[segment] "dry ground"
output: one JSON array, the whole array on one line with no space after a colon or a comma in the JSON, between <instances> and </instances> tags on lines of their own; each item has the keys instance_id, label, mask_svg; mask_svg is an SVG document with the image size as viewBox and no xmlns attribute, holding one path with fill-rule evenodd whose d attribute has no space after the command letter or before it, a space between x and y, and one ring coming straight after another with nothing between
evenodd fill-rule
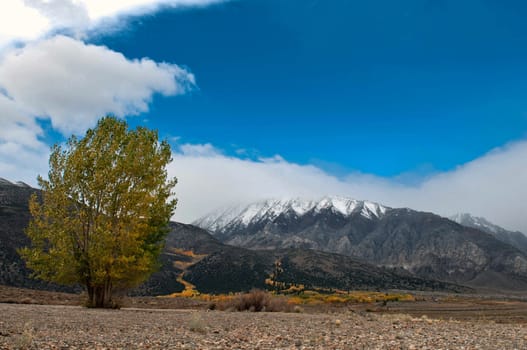
<instances>
[{"instance_id":1,"label":"dry ground","mask_svg":"<svg viewBox=\"0 0 527 350\"><path fill-rule=\"evenodd\" d=\"M207 311L205 304L187 300L159 298L134 298L124 300L132 307L119 310L95 310L73 305L81 301L78 295L47 293L0 287L0 349L223 349L527 349L527 303L519 301L491 300L465 298L424 300L419 302L357 305L326 308L307 308L301 313L262 313Z\"/></svg>"},{"instance_id":2,"label":"dry ground","mask_svg":"<svg viewBox=\"0 0 527 350\"><path fill-rule=\"evenodd\" d=\"M79 306L83 304L84 295L65 293L49 292L36 290L17 288L0 285L0 303L19 304L63 305ZM124 307L133 308L175 309L188 309L207 308L207 303L191 299L177 298L141 297L119 297L120 304Z\"/></svg>"},{"instance_id":3,"label":"dry ground","mask_svg":"<svg viewBox=\"0 0 527 350\"><path fill-rule=\"evenodd\" d=\"M523 324L500 324L489 321L444 321L400 315L348 312L325 314L263 313L207 311L201 310L145 309L97 310L72 306L13 304L0 304L0 348L11 349L21 348L34 349L260 349L527 349L527 326Z\"/></svg>"}]
</instances>

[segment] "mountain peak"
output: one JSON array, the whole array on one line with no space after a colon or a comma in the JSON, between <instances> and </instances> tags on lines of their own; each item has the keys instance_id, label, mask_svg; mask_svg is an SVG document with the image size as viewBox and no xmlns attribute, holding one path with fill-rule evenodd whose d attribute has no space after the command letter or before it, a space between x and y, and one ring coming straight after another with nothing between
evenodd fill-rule
<instances>
[{"instance_id":1,"label":"mountain peak","mask_svg":"<svg viewBox=\"0 0 527 350\"><path fill-rule=\"evenodd\" d=\"M450 217L450 220L454 221L462 225L480 230L493 236L500 241L509 244L527 254L527 236L520 232L515 232L507 230L499 226L494 224L482 217L477 217L467 213L460 213Z\"/></svg>"},{"instance_id":2,"label":"mountain peak","mask_svg":"<svg viewBox=\"0 0 527 350\"><path fill-rule=\"evenodd\" d=\"M13 183L4 178L0 177L0 185L13 185Z\"/></svg>"},{"instance_id":3,"label":"mountain peak","mask_svg":"<svg viewBox=\"0 0 527 350\"><path fill-rule=\"evenodd\" d=\"M318 199L294 198L268 199L252 203L248 205L240 205L218 210L195 221L194 225L213 231L217 231L232 225L241 225L245 226L263 219L268 219L272 220L283 214L292 215L299 217L303 216L310 212L317 213L328 210L346 217L358 212L363 216L369 219L382 216L388 208L377 203L366 201L362 201L344 197L336 196L326 196Z\"/></svg>"},{"instance_id":4,"label":"mountain peak","mask_svg":"<svg viewBox=\"0 0 527 350\"><path fill-rule=\"evenodd\" d=\"M471 214L467 213L459 213L450 217L449 219L458 223L462 225L479 229L489 233L497 233L502 231L506 231L506 230L490 222L482 217L476 217Z\"/></svg>"},{"instance_id":5,"label":"mountain peak","mask_svg":"<svg viewBox=\"0 0 527 350\"><path fill-rule=\"evenodd\" d=\"M7 186L14 186L30 188L31 186L21 181L13 182L10 181L4 178L0 177L0 185Z\"/></svg>"}]
</instances>

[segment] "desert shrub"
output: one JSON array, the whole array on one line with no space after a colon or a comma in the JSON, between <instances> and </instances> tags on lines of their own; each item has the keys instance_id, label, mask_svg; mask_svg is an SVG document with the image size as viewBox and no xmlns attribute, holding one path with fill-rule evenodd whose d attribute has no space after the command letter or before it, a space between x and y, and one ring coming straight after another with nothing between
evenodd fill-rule
<instances>
[{"instance_id":1,"label":"desert shrub","mask_svg":"<svg viewBox=\"0 0 527 350\"><path fill-rule=\"evenodd\" d=\"M243 311L260 312L264 311L269 312L289 312L293 311L293 306L287 302L287 298L274 296L267 292L253 288L249 293L240 294L229 300L218 303L217 307L221 310Z\"/></svg>"},{"instance_id":2,"label":"desert shrub","mask_svg":"<svg viewBox=\"0 0 527 350\"><path fill-rule=\"evenodd\" d=\"M294 310L294 306L289 303L288 304L287 298L274 296L271 296L268 303L265 308L265 311L272 312L293 312Z\"/></svg>"},{"instance_id":3,"label":"desert shrub","mask_svg":"<svg viewBox=\"0 0 527 350\"><path fill-rule=\"evenodd\" d=\"M23 332L19 335L14 338L14 348L17 349L31 349L34 342L35 336L35 331L33 327L28 323L27 322L24 326Z\"/></svg>"},{"instance_id":4,"label":"desert shrub","mask_svg":"<svg viewBox=\"0 0 527 350\"><path fill-rule=\"evenodd\" d=\"M250 311L259 312L265 309L266 305L270 302L270 296L265 292L261 290L252 290L251 292L244 294L239 295L238 297L233 300L234 307L236 311Z\"/></svg>"},{"instance_id":5,"label":"desert shrub","mask_svg":"<svg viewBox=\"0 0 527 350\"><path fill-rule=\"evenodd\" d=\"M190 330L194 332L201 333L206 333L206 327L207 327L205 323L199 314L198 315L197 313L193 315L188 324Z\"/></svg>"},{"instance_id":6,"label":"desert shrub","mask_svg":"<svg viewBox=\"0 0 527 350\"><path fill-rule=\"evenodd\" d=\"M303 313L304 311L304 309L297 305L296 304L293 308L293 312L298 313Z\"/></svg>"}]
</instances>

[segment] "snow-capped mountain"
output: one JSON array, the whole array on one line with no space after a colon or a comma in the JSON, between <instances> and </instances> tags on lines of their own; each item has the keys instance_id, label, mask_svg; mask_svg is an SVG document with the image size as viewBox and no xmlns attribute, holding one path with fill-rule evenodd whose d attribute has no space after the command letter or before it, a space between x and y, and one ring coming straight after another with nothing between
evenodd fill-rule
<instances>
[{"instance_id":1,"label":"snow-capped mountain","mask_svg":"<svg viewBox=\"0 0 527 350\"><path fill-rule=\"evenodd\" d=\"M498 226L491 223L484 218L480 217L476 217L468 213L459 213L450 217L449 219L454 221L462 225L470 227L477 228L489 233L496 233L502 231L506 231L506 230Z\"/></svg>"},{"instance_id":2,"label":"snow-capped mountain","mask_svg":"<svg viewBox=\"0 0 527 350\"><path fill-rule=\"evenodd\" d=\"M525 253L527 253L527 236L520 232L515 232L507 230L486 220L485 218L477 217L467 213L460 213L450 217L450 219L464 226L475 228L490 234L502 242L509 244L519 249Z\"/></svg>"},{"instance_id":3,"label":"snow-capped mountain","mask_svg":"<svg viewBox=\"0 0 527 350\"><path fill-rule=\"evenodd\" d=\"M344 255L384 267L403 269L421 277L430 278L464 284L509 289L527 289L527 254L516 248L512 244L484 232L481 227L475 228L464 226L438 215L406 209L390 208L376 203L339 197L325 197L317 200L295 199L280 199L263 201L244 206L232 207L217 211L192 223L207 230L223 243L255 250L268 250L293 248L317 250Z\"/></svg>"},{"instance_id":4,"label":"snow-capped mountain","mask_svg":"<svg viewBox=\"0 0 527 350\"><path fill-rule=\"evenodd\" d=\"M27 188L30 187L29 185L21 181L13 182L10 181L4 178L0 177L0 185L3 186L14 186L23 187Z\"/></svg>"},{"instance_id":5,"label":"snow-capped mountain","mask_svg":"<svg viewBox=\"0 0 527 350\"><path fill-rule=\"evenodd\" d=\"M272 199L261 201L247 205L242 205L225 208L212 213L195 221L193 224L200 227L208 230L214 233L221 233L234 228L239 228L251 226L263 221L272 221L282 216L300 218L306 215L316 215L326 211L346 218L352 215L360 215L367 219L379 218L384 215L389 208L373 202L363 201L342 197L331 197L327 196L317 200L296 198L294 199Z\"/></svg>"}]
</instances>

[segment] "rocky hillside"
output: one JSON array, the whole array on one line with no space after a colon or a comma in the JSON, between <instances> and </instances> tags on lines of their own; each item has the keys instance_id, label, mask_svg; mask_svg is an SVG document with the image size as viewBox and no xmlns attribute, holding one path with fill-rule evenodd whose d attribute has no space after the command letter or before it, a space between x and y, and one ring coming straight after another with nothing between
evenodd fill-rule
<instances>
[{"instance_id":1,"label":"rocky hillside","mask_svg":"<svg viewBox=\"0 0 527 350\"><path fill-rule=\"evenodd\" d=\"M24 231L29 221L30 216L28 206L29 198L36 190L23 183L12 183L4 179L0 178L0 284L8 285L27 288L34 288L48 290L72 290L72 288L65 287L52 284L30 278L31 271L26 268L25 264L16 251L19 248L27 245L30 243Z\"/></svg>"},{"instance_id":2,"label":"rocky hillside","mask_svg":"<svg viewBox=\"0 0 527 350\"><path fill-rule=\"evenodd\" d=\"M284 270L280 278L281 282L301 284L311 288L316 287L345 289L350 290L360 289L381 290L394 289L417 290L438 290L458 292L466 292L471 290L455 285L421 278L398 272L392 269L380 268L370 264L345 256L305 249L251 250L223 244L213 237L206 231L191 225L172 223L172 229L167 238L167 250L182 249L205 255L203 259L187 269L184 278L196 286L199 291L213 293L246 290L256 287L261 288L266 288L265 281L273 271L275 262L280 261Z\"/></svg>"},{"instance_id":3,"label":"rocky hillside","mask_svg":"<svg viewBox=\"0 0 527 350\"><path fill-rule=\"evenodd\" d=\"M433 214L404 209L393 209L371 202L335 197L326 197L316 201L299 199L271 200L256 203L243 207L235 207L213 213L193 223L208 230L223 242L251 249L307 248L349 256L383 267L402 268L417 276L436 279L478 287L505 290L527 290L527 256L519 250L478 229L470 228Z\"/></svg>"},{"instance_id":4,"label":"rocky hillside","mask_svg":"<svg viewBox=\"0 0 527 350\"><path fill-rule=\"evenodd\" d=\"M26 280L29 272L19 257L16 251L17 248L28 244L29 240L23 232L29 220L29 215L28 204L29 198L35 191L28 186L20 183L16 184L0 178L0 279L0 284L14 285L24 287L31 287L34 282Z\"/></svg>"},{"instance_id":5,"label":"rocky hillside","mask_svg":"<svg viewBox=\"0 0 527 350\"><path fill-rule=\"evenodd\" d=\"M490 222L484 218L480 217L476 217L467 213L461 213L450 217L450 219L464 226L470 227L489 233L497 239L507 244L514 246L527 255L527 236L521 232L515 231L515 232L507 230Z\"/></svg>"}]
</instances>

